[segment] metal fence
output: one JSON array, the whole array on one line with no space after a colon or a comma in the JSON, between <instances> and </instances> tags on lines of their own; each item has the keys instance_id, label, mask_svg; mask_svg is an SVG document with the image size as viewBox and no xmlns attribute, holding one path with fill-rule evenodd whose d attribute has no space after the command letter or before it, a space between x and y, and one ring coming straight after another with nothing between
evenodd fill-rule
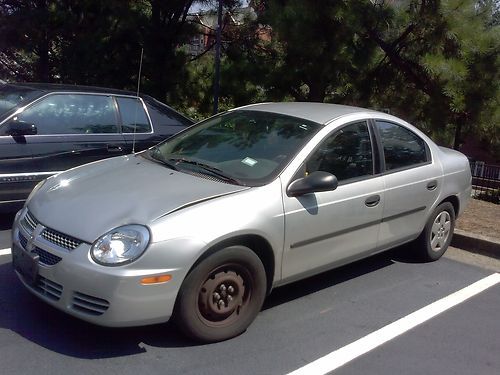
<instances>
[{"instance_id":1,"label":"metal fence","mask_svg":"<svg viewBox=\"0 0 500 375\"><path fill-rule=\"evenodd\" d=\"M472 178L472 187L474 196L497 203L500 201L500 166L488 165L480 161L470 163Z\"/></svg>"}]
</instances>

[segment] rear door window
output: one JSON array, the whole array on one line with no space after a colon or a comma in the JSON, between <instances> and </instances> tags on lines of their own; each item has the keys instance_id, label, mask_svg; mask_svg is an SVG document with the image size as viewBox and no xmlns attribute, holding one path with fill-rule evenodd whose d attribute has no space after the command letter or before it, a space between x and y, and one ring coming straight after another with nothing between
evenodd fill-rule
<instances>
[{"instance_id":1,"label":"rear door window","mask_svg":"<svg viewBox=\"0 0 500 375\"><path fill-rule=\"evenodd\" d=\"M410 130L394 123L377 120L376 124L381 140L383 148L385 160L385 170L392 170L412 167L420 164L425 163L429 160L426 146L424 141Z\"/></svg>"},{"instance_id":2,"label":"rear door window","mask_svg":"<svg viewBox=\"0 0 500 375\"><path fill-rule=\"evenodd\" d=\"M112 97L104 95L70 94L53 94L42 99L15 116L14 120L24 121L33 124L37 127L38 134L45 135L68 134L97 134L118 133L115 108Z\"/></svg>"},{"instance_id":3,"label":"rear door window","mask_svg":"<svg viewBox=\"0 0 500 375\"><path fill-rule=\"evenodd\" d=\"M121 97L116 97L120 113L122 125L122 133L150 133L152 129L145 111L143 104L141 100L137 98Z\"/></svg>"}]
</instances>

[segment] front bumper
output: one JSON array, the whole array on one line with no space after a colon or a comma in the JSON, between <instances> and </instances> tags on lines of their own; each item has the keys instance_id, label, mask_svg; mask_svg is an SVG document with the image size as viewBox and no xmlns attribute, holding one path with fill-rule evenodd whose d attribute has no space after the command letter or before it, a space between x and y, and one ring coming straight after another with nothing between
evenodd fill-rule
<instances>
[{"instance_id":1,"label":"front bumper","mask_svg":"<svg viewBox=\"0 0 500 375\"><path fill-rule=\"evenodd\" d=\"M21 223L26 213L26 207L16 215L12 232L13 251L26 251L26 247L35 248L41 256L38 265L38 275L34 283L30 283L28 278L16 271L20 280L31 292L49 304L73 316L98 325L114 327L146 325L168 321L172 314L177 294L187 271L184 267L164 268L143 268L139 266L149 263L137 261L127 265L115 267L102 266L95 263L89 255L90 244L82 243L73 250L68 250L48 241L40 235L42 223L38 223L35 229L30 234L30 229ZM170 273L172 279L167 283L148 285L141 285L141 278ZM147 252L153 254L164 254L163 243L149 245ZM166 264L160 261L156 264Z\"/></svg>"}]
</instances>

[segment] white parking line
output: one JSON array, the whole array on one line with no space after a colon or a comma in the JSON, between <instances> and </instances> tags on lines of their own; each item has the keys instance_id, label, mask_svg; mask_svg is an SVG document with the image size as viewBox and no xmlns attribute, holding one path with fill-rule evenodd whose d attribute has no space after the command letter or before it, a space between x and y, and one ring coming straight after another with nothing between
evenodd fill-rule
<instances>
[{"instance_id":1,"label":"white parking line","mask_svg":"<svg viewBox=\"0 0 500 375\"><path fill-rule=\"evenodd\" d=\"M4 255L8 255L11 254L11 249L9 248L5 249L0 249L0 256Z\"/></svg>"},{"instance_id":2,"label":"white parking line","mask_svg":"<svg viewBox=\"0 0 500 375\"><path fill-rule=\"evenodd\" d=\"M495 273L476 282L462 289L416 311L382 328L367 335L304 366L288 374L289 375L301 375L326 374L338 368L360 356L374 349L430 319L493 286L500 283L500 273Z\"/></svg>"}]
</instances>

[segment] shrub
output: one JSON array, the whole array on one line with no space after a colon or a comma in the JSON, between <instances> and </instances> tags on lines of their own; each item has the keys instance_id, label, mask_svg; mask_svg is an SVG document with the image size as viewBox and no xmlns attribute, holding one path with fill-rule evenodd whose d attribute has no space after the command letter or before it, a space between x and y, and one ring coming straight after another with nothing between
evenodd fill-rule
<instances>
[{"instance_id":1,"label":"shrub","mask_svg":"<svg viewBox=\"0 0 500 375\"><path fill-rule=\"evenodd\" d=\"M500 204L500 189L490 189L492 190L481 191L483 192L476 193L474 197L481 200L491 202L496 204Z\"/></svg>"}]
</instances>

